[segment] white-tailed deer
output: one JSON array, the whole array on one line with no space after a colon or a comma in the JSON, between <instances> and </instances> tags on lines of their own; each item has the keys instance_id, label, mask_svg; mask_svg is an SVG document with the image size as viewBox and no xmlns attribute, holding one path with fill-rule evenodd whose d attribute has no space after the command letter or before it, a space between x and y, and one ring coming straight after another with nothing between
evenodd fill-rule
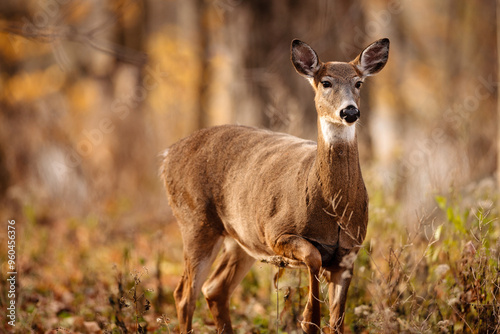
<instances>
[{"instance_id":1,"label":"white-tailed deer","mask_svg":"<svg viewBox=\"0 0 500 334\"><path fill-rule=\"evenodd\" d=\"M389 39L381 39L368 46L351 62L321 62L313 48L298 40L293 40L291 47L291 60L297 72L308 79L315 91L315 104L318 116L318 143L300 139L292 136L249 127L229 125L203 129L173 145L164 155L161 172L165 184L170 205L179 224L184 244L184 273L174 293L181 333L189 333L197 297L202 289L219 333L232 333L229 306L230 296L256 260L292 267L307 267L309 274L309 293L301 325L305 333L316 333L320 328L319 276L323 275L329 285L330 320L325 330L337 333L343 333L344 312L348 288L351 280L354 260L366 234L368 215L368 197L360 170L355 125L360 116L359 105L361 84L365 78L380 71L388 61ZM220 262L207 280L212 263L222 247Z\"/></svg>"}]
</instances>

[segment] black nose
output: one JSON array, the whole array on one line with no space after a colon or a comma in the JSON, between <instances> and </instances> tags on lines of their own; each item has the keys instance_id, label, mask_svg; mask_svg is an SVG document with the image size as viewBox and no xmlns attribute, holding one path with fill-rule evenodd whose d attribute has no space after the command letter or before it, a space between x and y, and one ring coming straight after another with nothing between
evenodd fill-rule
<instances>
[{"instance_id":1,"label":"black nose","mask_svg":"<svg viewBox=\"0 0 500 334\"><path fill-rule=\"evenodd\" d=\"M340 117L346 121L346 122L351 123L355 122L360 116L360 111L355 107L351 105L345 108L340 111Z\"/></svg>"}]
</instances>

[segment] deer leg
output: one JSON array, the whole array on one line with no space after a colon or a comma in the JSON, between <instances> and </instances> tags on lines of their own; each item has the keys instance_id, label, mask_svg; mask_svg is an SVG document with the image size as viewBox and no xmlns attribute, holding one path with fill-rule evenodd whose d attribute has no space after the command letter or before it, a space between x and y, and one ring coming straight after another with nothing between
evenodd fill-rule
<instances>
[{"instance_id":1,"label":"deer leg","mask_svg":"<svg viewBox=\"0 0 500 334\"><path fill-rule=\"evenodd\" d=\"M211 266L220 248L223 238L217 231L207 228L203 228L204 225L200 225L198 232L191 229L181 229L184 247L184 273L174 292L174 295L179 323L180 332L184 334L191 333L192 327L192 319L196 304L196 300L200 292L203 283L207 277Z\"/></svg>"},{"instance_id":2,"label":"deer leg","mask_svg":"<svg viewBox=\"0 0 500 334\"><path fill-rule=\"evenodd\" d=\"M302 330L308 334L315 334L320 328L320 313L319 290L319 282L320 270L322 263L320 252L310 242L303 238L295 235L284 235L279 238L274 249L277 254L289 258L303 262L307 266L309 273L309 291L308 300L303 315L303 320L301 324Z\"/></svg>"},{"instance_id":3,"label":"deer leg","mask_svg":"<svg viewBox=\"0 0 500 334\"><path fill-rule=\"evenodd\" d=\"M255 261L255 259L248 255L234 239L228 237L225 239L220 261L215 270L203 286L202 290L216 324L218 333L225 333L223 334L233 333L231 323L229 312L229 304L230 296L249 270Z\"/></svg>"},{"instance_id":4,"label":"deer leg","mask_svg":"<svg viewBox=\"0 0 500 334\"><path fill-rule=\"evenodd\" d=\"M351 280L353 272L352 265L350 268L338 267L329 271L325 276L329 282L329 302L330 320L329 327L330 333L344 333L345 304L346 304L348 290Z\"/></svg>"}]
</instances>

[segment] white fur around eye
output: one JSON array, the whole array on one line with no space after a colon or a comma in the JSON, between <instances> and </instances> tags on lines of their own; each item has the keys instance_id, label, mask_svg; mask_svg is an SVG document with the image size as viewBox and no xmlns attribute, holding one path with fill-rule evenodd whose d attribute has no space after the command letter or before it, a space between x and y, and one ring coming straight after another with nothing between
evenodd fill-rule
<instances>
[{"instance_id":1,"label":"white fur around eye","mask_svg":"<svg viewBox=\"0 0 500 334\"><path fill-rule=\"evenodd\" d=\"M331 145L338 143L352 142L355 138L355 125L336 124L329 121L323 117L320 117L320 124L323 137L326 142Z\"/></svg>"}]
</instances>

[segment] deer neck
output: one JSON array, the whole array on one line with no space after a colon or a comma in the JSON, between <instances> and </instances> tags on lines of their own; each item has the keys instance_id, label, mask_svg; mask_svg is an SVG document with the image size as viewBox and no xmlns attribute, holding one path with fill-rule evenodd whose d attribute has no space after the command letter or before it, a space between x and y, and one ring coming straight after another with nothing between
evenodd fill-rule
<instances>
[{"instance_id":1,"label":"deer neck","mask_svg":"<svg viewBox=\"0 0 500 334\"><path fill-rule=\"evenodd\" d=\"M362 178L359 163L357 140L354 125L350 126L338 125L320 120L318 130L318 139L317 154L315 170L323 198L329 205L334 199L337 205L341 206L336 208L343 211L347 204L355 199ZM354 203L350 203L351 208Z\"/></svg>"}]
</instances>

